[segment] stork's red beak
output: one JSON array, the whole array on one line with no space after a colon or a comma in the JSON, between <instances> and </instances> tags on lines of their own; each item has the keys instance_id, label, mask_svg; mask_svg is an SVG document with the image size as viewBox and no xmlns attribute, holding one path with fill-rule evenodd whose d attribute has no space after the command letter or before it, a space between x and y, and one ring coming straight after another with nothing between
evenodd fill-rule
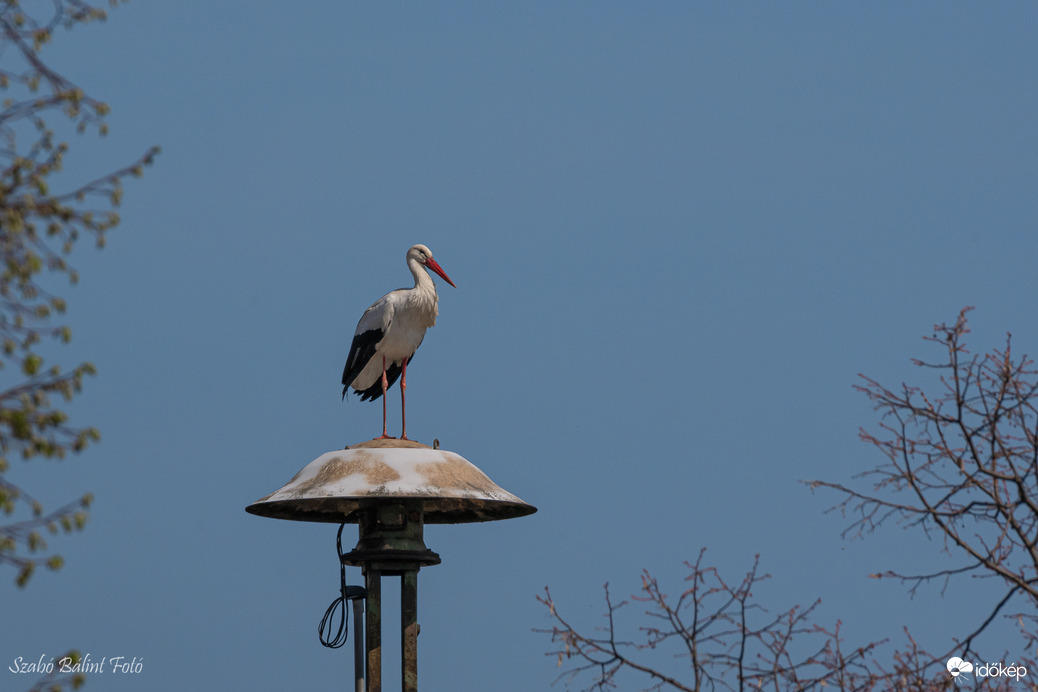
<instances>
[{"instance_id":1,"label":"stork's red beak","mask_svg":"<svg viewBox=\"0 0 1038 692\"><path fill-rule=\"evenodd\" d=\"M426 266L437 274L449 284L453 287L457 288L453 281L449 278L441 267L434 259L431 257L424 262Z\"/></svg>"}]
</instances>

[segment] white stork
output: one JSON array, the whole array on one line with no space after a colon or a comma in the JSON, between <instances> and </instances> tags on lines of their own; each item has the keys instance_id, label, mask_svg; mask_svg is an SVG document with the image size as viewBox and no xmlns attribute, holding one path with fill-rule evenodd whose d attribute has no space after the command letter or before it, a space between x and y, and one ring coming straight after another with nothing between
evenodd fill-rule
<instances>
[{"instance_id":1,"label":"white stork","mask_svg":"<svg viewBox=\"0 0 1038 692\"><path fill-rule=\"evenodd\" d=\"M397 289L383 296L365 311L357 326L342 376L343 400L351 386L364 402L383 397L383 438L390 438L387 432L385 393L401 377L402 432L401 439L406 439L406 406L405 399L407 366L423 339L427 328L436 324L438 298L435 284L427 270L432 270L452 286L456 287L433 257L428 247L419 243L407 250L406 261L415 281L413 289Z\"/></svg>"}]
</instances>

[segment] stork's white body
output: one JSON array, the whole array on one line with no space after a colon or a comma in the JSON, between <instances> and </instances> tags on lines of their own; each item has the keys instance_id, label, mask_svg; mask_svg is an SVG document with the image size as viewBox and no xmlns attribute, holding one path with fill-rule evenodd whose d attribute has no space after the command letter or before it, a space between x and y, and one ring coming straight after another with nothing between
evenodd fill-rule
<instances>
[{"instance_id":1,"label":"stork's white body","mask_svg":"<svg viewBox=\"0 0 1038 692\"><path fill-rule=\"evenodd\" d=\"M388 437L385 424L385 392L402 374L401 385L403 430L402 438L406 440L406 412L404 406L407 365L424 338L427 329L435 325L438 314L438 297L435 284L426 268L432 269L449 283L454 285L432 257L431 251L425 245L415 245L407 252L407 264L416 282L412 289L399 289L386 294L367 309L358 323L343 374L343 398L351 386L363 400L373 400L383 395L384 423L383 436Z\"/></svg>"},{"instance_id":2,"label":"stork's white body","mask_svg":"<svg viewBox=\"0 0 1038 692\"><path fill-rule=\"evenodd\" d=\"M349 384L354 389L361 393L380 383L383 357L388 372L391 367L402 368L403 362L412 357L424 338L426 330L435 324L438 313L436 288L425 270L419 274L429 286L418 286L423 283L419 278L415 289L399 289L388 293L367 309L358 324L355 337L360 337L365 334L375 341L373 345L374 351L361 371ZM354 352L351 348L351 358Z\"/></svg>"}]
</instances>

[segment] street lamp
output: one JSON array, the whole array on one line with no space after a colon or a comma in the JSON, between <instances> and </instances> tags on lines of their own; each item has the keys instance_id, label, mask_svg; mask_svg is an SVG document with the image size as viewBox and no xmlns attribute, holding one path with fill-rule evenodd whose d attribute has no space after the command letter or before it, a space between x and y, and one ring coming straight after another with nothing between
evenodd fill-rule
<instances>
[{"instance_id":1,"label":"street lamp","mask_svg":"<svg viewBox=\"0 0 1038 692\"><path fill-rule=\"evenodd\" d=\"M354 550L342 556L342 563L362 567L366 594L365 639L365 679L367 692L381 692L381 576L401 576L401 625L402 691L417 692L417 574L421 567L439 564L440 556L426 547L423 536L423 525L492 521L530 515L537 509L496 485L480 469L455 453L408 440L376 439L324 454L300 470L284 487L246 507L248 513L280 519L333 523L357 523L360 537Z\"/></svg>"}]
</instances>

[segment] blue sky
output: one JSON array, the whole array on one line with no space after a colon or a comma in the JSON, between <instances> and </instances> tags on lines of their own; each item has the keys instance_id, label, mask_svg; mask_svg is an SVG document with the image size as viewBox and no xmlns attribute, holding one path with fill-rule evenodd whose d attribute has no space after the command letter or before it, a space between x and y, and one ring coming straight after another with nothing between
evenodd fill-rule
<instances>
[{"instance_id":1,"label":"blue sky","mask_svg":"<svg viewBox=\"0 0 1038 692\"><path fill-rule=\"evenodd\" d=\"M906 624L932 650L984 612L991 592L929 590L911 599L898 584L866 578L872 571L942 564L938 545L896 528L854 543L840 538L845 521L823 511L838 498L808 491L801 479L843 481L883 460L856 435L877 422L868 402L852 390L858 375L934 386L909 358L936 355L920 337L973 304L971 344L978 352L1001 346L1008 330L1021 351L1038 352L1034 307L1038 204L1038 9L1033 4L901 3L525 3L504 7L470 2L421 7L401 4L136 2L113 10L107 22L58 35L44 56L113 110L108 138L76 137L65 169L70 181L108 172L161 144L157 165L127 184L121 224L102 253L83 246L74 258L83 280L67 292L74 338L62 361L92 360L100 370L72 409L78 422L99 426L104 441L82 457L16 466L10 476L53 507L89 489L97 498L85 533L52 541L67 566L5 593L0 661L67 650L144 659L139 676L94 676L88 690L332 688L347 684L352 655L318 645L317 621L338 590L333 527L247 516L243 507L279 487L317 455L379 434L381 406L340 399L339 377L356 321L375 298L410 281L403 258L410 244L426 243L459 288L440 285L440 317L409 372L409 434L457 452L540 511L505 523L428 527L425 541L444 561L420 574L420 677L424 690L547 690L558 673L539 628L552 624L534 598L548 585L568 617L596 625L606 580L618 596L637 592L642 567L677 589L700 548L733 580L749 568L756 553L772 578L758 595L774 611L822 598L819 622L842 621L848 643L900 637ZM4 669L3 689L29 686Z\"/></svg>"}]
</instances>

